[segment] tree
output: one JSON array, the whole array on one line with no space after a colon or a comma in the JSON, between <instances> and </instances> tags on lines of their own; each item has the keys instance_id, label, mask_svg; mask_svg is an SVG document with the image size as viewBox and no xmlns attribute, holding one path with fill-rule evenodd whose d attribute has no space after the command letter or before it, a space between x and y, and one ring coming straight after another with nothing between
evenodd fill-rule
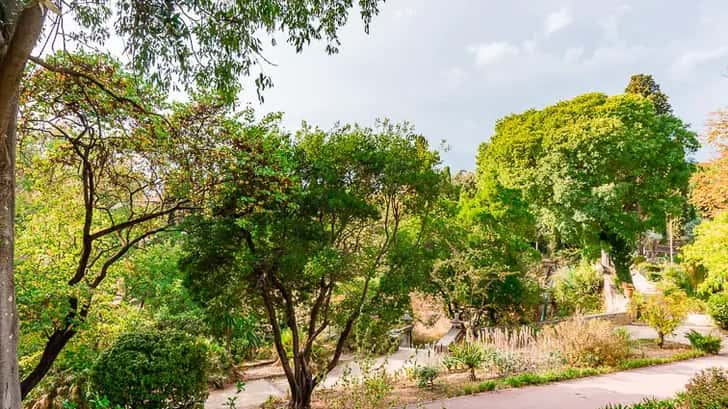
<instances>
[{"instance_id":1,"label":"tree","mask_svg":"<svg viewBox=\"0 0 728 409\"><path fill-rule=\"evenodd\" d=\"M272 328L274 344L290 386L292 408L309 408L312 391L326 374L336 366L358 319L384 293L383 284L388 276L398 274L398 265L388 263L388 254L400 238L401 228L404 223L422 223L421 218L437 197L441 180L438 155L430 150L424 138L413 133L409 126L384 123L377 129L346 126L326 132L306 127L297 134L295 142L276 131L256 135L264 146L275 145L275 155L261 155L259 159L268 158L271 162L254 166L280 181L278 188L269 190L269 200L250 201L245 180L231 178L227 187L208 209L208 216L193 219L189 229L186 261L183 265L191 291L200 295L200 299L214 297L232 287L250 304L259 305ZM325 344L324 334L328 327L335 333L329 355L318 361L313 359L314 351ZM289 352L283 342L283 329L291 333Z\"/></svg>"},{"instance_id":2,"label":"tree","mask_svg":"<svg viewBox=\"0 0 728 409\"><path fill-rule=\"evenodd\" d=\"M659 348L664 348L665 335L672 335L687 315L686 301L687 297L683 291L678 289L674 289L670 292L665 294L657 294L647 295L645 300L640 303L638 307L642 318L657 332Z\"/></svg>"},{"instance_id":3,"label":"tree","mask_svg":"<svg viewBox=\"0 0 728 409\"><path fill-rule=\"evenodd\" d=\"M667 95L662 92L659 85L655 81L651 75L645 74L636 74L631 76L629 83L625 89L625 93L635 94L640 95L650 100L654 104L656 113L659 114L672 114L672 108L668 101Z\"/></svg>"},{"instance_id":4,"label":"tree","mask_svg":"<svg viewBox=\"0 0 728 409\"><path fill-rule=\"evenodd\" d=\"M722 212L713 219L704 221L695 228L695 241L682 248L681 257L690 268L703 269L707 272L705 279L698 288L698 292L705 295L728 290L728 212Z\"/></svg>"},{"instance_id":5,"label":"tree","mask_svg":"<svg viewBox=\"0 0 728 409\"><path fill-rule=\"evenodd\" d=\"M188 199L177 195L173 182L178 181L174 169L180 168L169 148L172 135L164 131L163 119L149 110L161 108L164 95L156 92L151 85L137 82L113 61L99 56L78 54L70 58L52 56L47 63L48 68L33 69L23 85L19 99L22 116L19 125L22 149L18 162L20 186L19 193L23 206L19 215L20 254L19 273L36 275L41 273L56 282L57 292L42 294L32 291L25 300L53 306L49 318L22 325L40 325L49 336L39 352L39 359L21 382L22 396L27 396L46 374L61 351L84 323L92 307L94 295L114 267L132 248L174 224L174 214L187 207ZM78 66L96 78L105 77L104 87L67 75L67 71L77 71ZM148 108L142 107L136 100L144 100ZM144 94L128 93L129 88ZM45 252L36 252L40 246Z\"/></svg>"},{"instance_id":6,"label":"tree","mask_svg":"<svg viewBox=\"0 0 728 409\"><path fill-rule=\"evenodd\" d=\"M2 242L0 249L0 380L0 402L3 408L20 408L20 389L17 383L17 315L13 277L14 209L16 130L18 89L25 66L30 59L42 66L43 60L30 56L45 29L47 44L63 43L74 42L81 48L103 46L110 36L112 27L115 34L123 39L133 67L139 72L151 72L154 81L167 87L182 86L189 89L194 82L207 84L211 81L228 103L232 102L239 86L238 77L250 75L252 68L265 60L263 56L263 36L280 32L287 36L286 41L300 51L314 40L325 40L327 53L335 53L338 49L338 29L345 24L352 4L352 0L336 0L322 4L318 1L306 0L294 4L280 0L248 2L210 2L194 0L164 1L125 1L114 3L67 0L9 0L0 4L0 148L0 234ZM367 31L370 20L378 11L379 0L361 0L357 3ZM271 79L261 73L256 80L257 88L262 89L272 84ZM77 32L67 32L63 27L80 26ZM69 72L67 74L79 78L88 72Z\"/></svg>"},{"instance_id":7,"label":"tree","mask_svg":"<svg viewBox=\"0 0 728 409\"><path fill-rule=\"evenodd\" d=\"M640 96L626 94L609 97L602 94L588 94L539 110L531 110L498 120L495 134L488 143L481 146L478 161L478 175L492 175L506 188L518 191L536 219L538 234L549 242L552 249L563 247L577 247L593 258L603 249L611 254L620 280L630 282L629 263L638 235L650 229L663 230L667 214L680 214L686 200L688 181L693 167L685 157L699 146L694 135L679 119L671 115L659 115L651 102Z\"/></svg>"},{"instance_id":8,"label":"tree","mask_svg":"<svg viewBox=\"0 0 728 409\"><path fill-rule=\"evenodd\" d=\"M534 317L539 298L538 284L527 271L539 257L530 245L533 235L533 219L527 211L525 203L521 201L519 192L507 189L497 183L495 179L482 177L461 185L457 177L453 186L446 187L436 207L428 214L427 229L421 245L408 251L418 265L407 268L422 270L417 288L441 299L449 316L469 321L471 327L476 328L483 325L503 325L527 322Z\"/></svg>"},{"instance_id":9,"label":"tree","mask_svg":"<svg viewBox=\"0 0 728 409\"><path fill-rule=\"evenodd\" d=\"M706 163L701 163L691 180L692 189L691 194L691 201L706 217L715 217L721 212L728 210L728 144L728 109L724 109L713 114L708 124L707 140L718 147L720 153L718 157Z\"/></svg>"}]
</instances>

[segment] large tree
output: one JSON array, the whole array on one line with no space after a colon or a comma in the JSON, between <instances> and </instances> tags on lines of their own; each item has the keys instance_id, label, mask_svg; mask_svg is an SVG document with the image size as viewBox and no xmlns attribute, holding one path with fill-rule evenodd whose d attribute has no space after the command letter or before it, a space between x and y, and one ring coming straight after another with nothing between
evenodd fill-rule
<instances>
[{"instance_id":1,"label":"large tree","mask_svg":"<svg viewBox=\"0 0 728 409\"><path fill-rule=\"evenodd\" d=\"M540 234L550 242L552 249L564 246L580 247L593 256L601 249L610 253L620 278L625 281L632 281L628 269L630 256L640 234L650 229L662 230L668 214L679 214L685 202L689 178L693 167L686 157L699 146L693 133L676 117L658 113L651 101L638 95L624 94L610 97L596 93L583 95L546 108L509 116L498 121L495 134L487 144L482 145L478 161L478 175L495 177L503 186L520 191L536 217Z\"/></svg>"},{"instance_id":2,"label":"large tree","mask_svg":"<svg viewBox=\"0 0 728 409\"><path fill-rule=\"evenodd\" d=\"M265 40L275 44L274 35L281 32L298 52L315 40L323 39L328 53L336 52L339 44L337 31L346 22L353 0L336 0L323 3L315 0L287 1L283 0L216 2L194 0L95 2L72 0L10 0L0 3L0 275L0 404L3 409L20 407L20 388L18 382L17 347L18 329L13 275L15 163L19 84L27 62L31 59L43 66L43 61L30 55L45 33L43 45L67 50L67 42L79 47L104 47L112 34L123 39L126 52L133 67L142 72L150 72L154 80L164 86L185 86L195 83L211 84L231 103L240 84L237 77L249 75L254 66L265 60L263 53ZM369 21L378 11L379 0L358 0L358 6L367 30ZM261 73L256 82L259 89L271 86L271 80ZM72 76L85 77L86 72L68 72ZM80 27L74 33L66 30L73 26Z\"/></svg>"},{"instance_id":3,"label":"large tree","mask_svg":"<svg viewBox=\"0 0 728 409\"><path fill-rule=\"evenodd\" d=\"M193 221L189 229L188 256L183 266L188 273L190 290L202 300L215 298L229 287L235 288L241 302L259 306L269 321L275 346L290 387L292 409L309 408L312 391L337 364L361 315L381 296L389 275L404 277L398 267L404 264L388 262L390 250L397 245L403 224L414 223L423 228L422 218L439 194L441 176L438 170L439 156L430 150L426 141L406 126L383 123L377 130L347 126L327 132L305 127L292 142L277 132L260 134L266 146L275 146L276 155L263 155L257 159L271 158L255 168L280 180L279 189L271 190L269 200L250 200L246 179L233 179L210 204L207 215ZM313 358L331 336L331 353L318 360ZM284 342L283 331L290 331L290 344Z\"/></svg>"}]
</instances>

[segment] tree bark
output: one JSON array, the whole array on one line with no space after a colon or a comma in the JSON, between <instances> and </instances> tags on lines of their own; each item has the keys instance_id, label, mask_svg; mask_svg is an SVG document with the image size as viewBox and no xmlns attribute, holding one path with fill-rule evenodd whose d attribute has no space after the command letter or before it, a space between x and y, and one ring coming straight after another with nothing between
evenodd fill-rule
<instances>
[{"instance_id":1,"label":"tree bark","mask_svg":"<svg viewBox=\"0 0 728 409\"><path fill-rule=\"evenodd\" d=\"M36 5L30 6L20 11L18 2L3 5L16 6L15 9L3 11L13 19L8 21L13 25L3 24L3 42L0 66L0 409L21 409L21 394L19 380L17 348L18 344L18 321L14 281L14 228L15 206L15 161L17 133L18 95L18 88L23 71L31 52L40 35L44 17L40 7Z\"/></svg>"},{"instance_id":2,"label":"tree bark","mask_svg":"<svg viewBox=\"0 0 728 409\"><path fill-rule=\"evenodd\" d=\"M0 298L0 401L2 409L19 409L21 398L19 384L19 376L17 354L18 328L18 321L15 297L13 262L14 256L14 198L15 176L14 169L15 165L16 121L10 119L0 151ZM13 110L13 117L17 112L17 98Z\"/></svg>"}]
</instances>

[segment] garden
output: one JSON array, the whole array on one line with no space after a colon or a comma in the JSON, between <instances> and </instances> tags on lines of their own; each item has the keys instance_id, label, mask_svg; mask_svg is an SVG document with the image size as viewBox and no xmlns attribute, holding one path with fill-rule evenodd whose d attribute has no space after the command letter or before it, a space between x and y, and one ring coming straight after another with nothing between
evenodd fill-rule
<instances>
[{"instance_id":1,"label":"garden","mask_svg":"<svg viewBox=\"0 0 728 409\"><path fill-rule=\"evenodd\" d=\"M266 61L262 46L277 32L298 52L322 41L328 54L338 53L339 34L352 10L358 11L367 33L382 1L214 2L180 1L85 2L44 0L3 5L0 11L0 123L5 149L0 159L0 397L3 409L205 409L291 408L373 409L446 403L447 398L557 382L720 355L728 329L728 109L710 115L705 135L699 135L675 112L652 74L634 74L618 93L590 92L502 117L469 154L476 167L458 171L415 125L383 118L368 124L338 122L328 128L305 122L292 129L282 113L254 107L241 97L243 85L252 86L261 103L273 80L264 72L249 80ZM674 399L639 402L636 408L723 408L728 400L725 369L713 368L697 374ZM701 164L692 159L702 144L715 147L717 157ZM119 56L105 49L111 38L124 42L126 51Z\"/></svg>"}]
</instances>

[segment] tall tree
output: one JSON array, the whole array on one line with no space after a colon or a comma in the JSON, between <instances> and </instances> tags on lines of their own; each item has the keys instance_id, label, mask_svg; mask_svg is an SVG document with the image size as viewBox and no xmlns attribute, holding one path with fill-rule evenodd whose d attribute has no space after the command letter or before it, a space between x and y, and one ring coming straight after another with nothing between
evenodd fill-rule
<instances>
[{"instance_id":1,"label":"tall tree","mask_svg":"<svg viewBox=\"0 0 728 409\"><path fill-rule=\"evenodd\" d=\"M338 30L347 20L353 0L336 0L323 3L313 0L291 2L282 0L219 2L192 0L163 1L159 0L108 2L90 2L75 0L10 0L0 3L0 150L0 332L0 403L3 409L20 407L20 389L17 382L17 315L13 277L14 207L16 130L18 87L27 62L32 59L43 67L43 61L30 55L46 29L45 44L63 43L74 42L80 47L104 47L112 32L123 40L133 67L140 72L150 72L155 82L170 87L212 82L228 103L232 102L239 86L238 77L249 75L253 67L264 61L263 52L265 37L283 32L287 42L300 51L314 40L324 40L327 52L334 53L339 49ZM367 31L372 16L378 13L379 0L358 0L358 6ZM255 81L259 89L271 86L271 79L261 73ZM77 32L67 32L65 27L80 26ZM67 73L77 77L88 73Z\"/></svg>"},{"instance_id":2,"label":"tall tree","mask_svg":"<svg viewBox=\"0 0 728 409\"><path fill-rule=\"evenodd\" d=\"M482 146L478 160L478 172L482 175L493 174L503 186L520 191L536 219L541 233L552 243L552 247L569 246L582 248L589 255L597 255L600 249L611 253L619 278L630 283L629 259L639 235L649 229L663 230L666 214L677 214L686 200L688 181L693 167L686 156L698 147L694 134L675 116L657 114L653 104L641 96L626 94L609 97L597 93L583 95L540 110L532 110L501 119L489 144Z\"/></svg>"},{"instance_id":3,"label":"tall tree","mask_svg":"<svg viewBox=\"0 0 728 409\"><path fill-rule=\"evenodd\" d=\"M22 226L35 244L51 238L46 244L47 253L39 258L37 253L21 253L22 268L29 268L65 283L57 294L46 294L58 314L44 330L49 335L34 369L28 372L21 383L23 398L40 382L62 350L83 324L92 306L94 292L104 281L115 264L126 256L133 247L169 226L174 220L173 215L187 206L188 199L176 195L173 186L176 165L169 138L179 143L173 129L168 130L164 120L149 111L161 109L164 96L149 85L137 82L114 62L99 56L75 55L70 58L50 57L45 67L32 70L23 85L20 96L21 121L18 128L22 137L19 165L23 196L27 205L39 201L57 206L26 206L22 215L27 224ZM31 225L45 220L52 226L53 212L66 222L58 221L63 227L56 236ZM104 79L104 86L66 74L80 70ZM144 107L136 101L144 100Z\"/></svg>"},{"instance_id":4,"label":"tall tree","mask_svg":"<svg viewBox=\"0 0 728 409\"><path fill-rule=\"evenodd\" d=\"M668 101L667 95L662 92L659 86L651 75L645 74L636 74L631 76L629 83L625 89L625 93L628 93L640 95L652 101L658 114L668 114L672 113L672 108Z\"/></svg>"},{"instance_id":5,"label":"tall tree","mask_svg":"<svg viewBox=\"0 0 728 409\"><path fill-rule=\"evenodd\" d=\"M221 196L213 200L207 217L196 220L190 227L187 261L182 265L188 273L190 289L204 298L214 297L227 286L234 286L247 303L258 305L266 316L272 329L274 343L290 387L292 409L309 409L312 391L337 364L361 314L381 295L387 276L398 274L396 265L388 264L388 254L398 243L403 224L408 221L422 225L422 218L438 195L441 176L437 167L440 157L429 149L424 138L413 133L409 127L384 123L377 130L346 126L328 133L304 127L293 143L274 132L260 135L277 147L278 155L261 155L271 159L254 167L280 179L279 188L270 190L270 200L255 201L249 198L245 179L232 178ZM315 351L321 348L323 335L330 326L334 344L331 354L322 360L314 360ZM288 349L283 340L283 330L290 331L291 340Z\"/></svg>"}]
</instances>

